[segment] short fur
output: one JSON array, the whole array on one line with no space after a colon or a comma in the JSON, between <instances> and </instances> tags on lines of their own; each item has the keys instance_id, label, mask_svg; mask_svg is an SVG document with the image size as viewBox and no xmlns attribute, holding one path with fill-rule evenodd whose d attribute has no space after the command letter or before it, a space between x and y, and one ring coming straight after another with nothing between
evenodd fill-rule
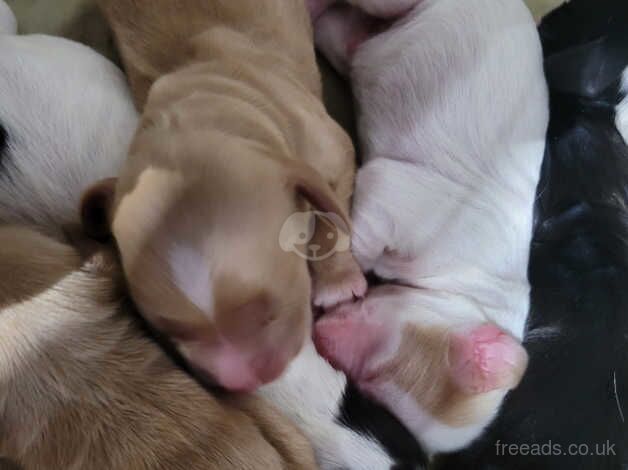
<instances>
[{"instance_id":1,"label":"short fur","mask_svg":"<svg viewBox=\"0 0 628 470\"><path fill-rule=\"evenodd\" d=\"M38 47L26 47L32 37L15 37L4 50L5 67L0 75L6 86L0 88L0 99L5 103L15 103L0 110L6 114L5 128L12 130L13 135L0 131L0 152L8 165L0 169L0 204L20 189L24 197L7 205L6 221L32 221L39 229L66 241L66 234L60 225L67 222L78 223L76 203L83 188L96 178L116 174L124 156L124 135L129 139L135 127L132 99L119 71L84 47L59 38L38 36ZM318 466L325 470L389 468L398 460L404 462L413 461L417 446L406 448L395 435L387 441L403 449L390 456L372 435L381 432L381 423L386 422L389 429L397 430L398 425L382 411L372 408L355 410L355 403L361 401L353 390L345 401L343 397L347 382L343 374L333 370L314 350L311 343L300 354L280 380L260 390L264 399L272 402L299 426L314 446ZM122 330L128 327L134 334L120 339L123 352L131 348L135 357L142 354L158 354L153 343L147 339L141 340L130 308L115 313L116 305L104 305L89 315L105 317L98 327L107 328L110 313ZM64 81L70 72L66 67L57 67L53 57L40 53L48 47L55 50L59 65L64 65L66 56L77 72L70 89ZM87 274L90 288L106 291L113 283L108 275ZM92 151L74 151L73 143L80 142L88 135L101 165L91 161ZM80 100L74 94L82 96L90 106L76 106L70 115L59 111L62 104ZM0 0L0 23L15 24L11 11L6 10L7 18L2 16L4 3ZM196 384L176 374L177 384L196 388ZM75 367L72 382L80 382L86 371ZM102 132L103 122L91 118L108 113L107 132ZM81 284L63 293L69 297L74 291L82 299ZM131 397L120 397L120 404L132 408ZM109 344L108 334L89 347L94 351L102 341ZM127 374L132 366L123 359L120 364ZM40 398L23 395L23 403ZM47 184L41 185L40 175L47 175ZM32 331L25 331L23 337L30 341ZM175 413L179 405L173 401L170 409ZM114 368L109 370L108 377L117 377ZM8 464L0 458L0 468L6 469ZM186 396L197 395L196 391L185 391ZM102 99L88 100L89 97L102 95ZM200 403L204 406L211 402L211 397ZM39 107L52 100L55 105ZM57 151L57 146L63 146L67 151ZM109 67L114 73L101 73ZM51 201L42 205L39 200ZM20 164L19 171L12 168Z\"/></svg>"},{"instance_id":2,"label":"short fur","mask_svg":"<svg viewBox=\"0 0 628 470\"><path fill-rule=\"evenodd\" d=\"M348 249L308 265L313 274L313 295L307 262L280 244L281 227L292 215L310 207L345 219L353 187L354 155L349 137L325 112L307 12L302 0L169 1L101 0L100 4L113 30L139 107L143 112L142 122L116 186L108 217L120 251L131 292L141 311L154 326L169 335L190 363L228 388L250 390L277 377L297 353L308 335L311 321L310 297L319 305L329 305L363 294L367 285ZM320 220L309 249L324 252L333 250L336 242ZM96 188L96 205L89 192L85 200L85 215L99 209L103 187Z\"/></svg>"},{"instance_id":3,"label":"short fur","mask_svg":"<svg viewBox=\"0 0 628 470\"><path fill-rule=\"evenodd\" d=\"M372 396L384 403L416 435L430 452L463 447L478 436L495 415L507 390L516 386L525 368L525 354L520 345L529 305L529 286L526 274L532 226L532 210L548 122L547 89L543 75L541 49L533 20L522 1L469 0L424 0L389 27L362 21L361 14L343 4L330 7L316 22L316 42L340 71L349 73L358 105L360 138L366 164L358 172L353 210L354 224L353 251L363 269L402 286L373 288L363 302L341 307L318 323L316 336L319 349ZM508 334L495 336L494 346L508 354L484 353L481 341L468 363L479 362L478 378L492 369L483 363L497 364L497 374L478 387L460 388L452 354L455 343L485 324L495 324ZM408 338L424 338L413 356Z\"/></svg>"},{"instance_id":4,"label":"short fur","mask_svg":"<svg viewBox=\"0 0 628 470\"><path fill-rule=\"evenodd\" d=\"M158 346L150 341L129 314L130 307L121 294L120 271L110 253L96 253L84 264L74 249L26 229L5 226L0 229L0 310L0 334L3 338L0 356L0 454L27 469L49 468L174 469L284 468L297 470L316 467L309 443L281 414L254 398L236 397L222 400L210 395L174 365Z\"/></svg>"},{"instance_id":5,"label":"short fur","mask_svg":"<svg viewBox=\"0 0 628 470\"><path fill-rule=\"evenodd\" d=\"M550 124L541 180L538 187L535 228L529 269L532 287L531 310L525 340L530 356L530 367L521 384L505 402L498 418L483 437L466 451L443 458L437 468L481 470L561 470L616 469L628 467L628 314L628 193L628 146L620 134L628 135L625 117L628 70L610 73L617 58L628 60L628 38L622 42L609 41L613 36L625 34L628 17L628 4L622 0L573 0L543 19L540 29L546 60L551 97ZM573 65L570 74L552 66L559 57ZM528 452L512 455L502 444L512 444ZM581 87L567 92L558 90L571 87L579 74L582 78ZM590 95L601 78L610 84Z\"/></svg>"},{"instance_id":6,"label":"short fur","mask_svg":"<svg viewBox=\"0 0 628 470\"><path fill-rule=\"evenodd\" d=\"M3 103L0 107L0 215L0 222L26 224L36 227L58 238L62 236L61 226L80 224L78 209L81 192L91 180L115 176L125 159L137 122L137 113L132 105L124 77L120 70L101 56L83 45L61 38L41 35L15 36L15 18L4 2L0 2L0 94ZM71 127L81 121L84 132L78 133Z\"/></svg>"}]
</instances>

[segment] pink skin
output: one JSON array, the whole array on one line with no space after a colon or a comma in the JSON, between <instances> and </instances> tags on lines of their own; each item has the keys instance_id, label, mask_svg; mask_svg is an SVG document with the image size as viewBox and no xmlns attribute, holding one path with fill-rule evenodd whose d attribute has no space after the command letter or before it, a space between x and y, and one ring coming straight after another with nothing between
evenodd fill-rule
<instances>
[{"instance_id":1,"label":"pink skin","mask_svg":"<svg viewBox=\"0 0 628 470\"><path fill-rule=\"evenodd\" d=\"M328 9L332 4L336 3L336 0L306 0L307 7L311 18L313 23L315 23L324 11Z\"/></svg>"},{"instance_id":2,"label":"pink skin","mask_svg":"<svg viewBox=\"0 0 628 470\"><path fill-rule=\"evenodd\" d=\"M471 394L477 394L499 389L509 389L517 385L519 378L517 373L527 362L527 353L518 341L493 324L484 324L469 331L453 333L450 338L450 345L449 356L451 376L461 389Z\"/></svg>"},{"instance_id":3,"label":"pink skin","mask_svg":"<svg viewBox=\"0 0 628 470\"><path fill-rule=\"evenodd\" d=\"M330 7L339 3L343 3L351 5L362 11L370 16L381 19L394 19L402 17L418 4L422 0L348 0L344 1L340 0L305 0L313 22L316 22L322 13Z\"/></svg>"},{"instance_id":4,"label":"pink skin","mask_svg":"<svg viewBox=\"0 0 628 470\"><path fill-rule=\"evenodd\" d=\"M382 309L369 295L364 301L341 305L324 316L315 324L314 341L319 352L335 367L345 373L364 391L376 391L372 384L390 381L395 377L378 377L378 367L392 359L394 354L394 342L398 341L400 330L409 324L396 321L394 311ZM448 373L461 390L470 394L478 394L498 389L509 389L516 386L527 361L527 354L519 342L494 324L485 323L473 327L455 330L449 334ZM384 290L378 286L375 298L383 299L387 296L396 296L406 288L401 287ZM416 363L420 367L420 357ZM417 322L417 329L422 326Z\"/></svg>"},{"instance_id":5,"label":"pink skin","mask_svg":"<svg viewBox=\"0 0 628 470\"><path fill-rule=\"evenodd\" d=\"M397 19L405 15L423 0L347 0L348 3L356 7L371 16L376 18L389 20L393 19Z\"/></svg>"},{"instance_id":6,"label":"pink skin","mask_svg":"<svg viewBox=\"0 0 628 470\"><path fill-rule=\"evenodd\" d=\"M252 392L265 383L269 383L280 376L288 362L288 358L279 355L273 348L267 353L261 353L257 350L255 355L248 354L240 348L226 343L221 344L220 347L213 348L201 343L184 343L182 350L187 361L200 372L211 371L211 378L228 390L238 392Z\"/></svg>"},{"instance_id":7,"label":"pink skin","mask_svg":"<svg viewBox=\"0 0 628 470\"><path fill-rule=\"evenodd\" d=\"M350 0L346 1L328 0L307 0L307 5L314 25L316 45L324 54L338 72L346 76L348 72L350 63L357 49L366 41L375 35L387 29L396 20L404 16L422 0Z\"/></svg>"},{"instance_id":8,"label":"pink skin","mask_svg":"<svg viewBox=\"0 0 628 470\"><path fill-rule=\"evenodd\" d=\"M252 392L261 386L278 378L285 369L292 358L297 354L300 347L299 341L292 344L282 343L283 347L279 347L275 339L266 339L262 341L259 337L259 331L254 329L253 321L249 323L249 330L258 341L251 341L246 329L235 334L226 335L197 326L188 326L161 318L153 323L172 340L186 361L199 375L228 390L236 392Z\"/></svg>"},{"instance_id":9,"label":"pink skin","mask_svg":"<svg viewBox=\"0 0 628 470\"><path fill-rule=\"evenodd\" d=\"M385 302L389 299L398 297L408 288L392 285L376 286L367 292L367 297L356 302L349 302L342 304L327 312L315 323L313 337L318 352L330 362L334 367L343 372L359 385L377 378L374 374L381 362L391 359L389 349L389 343L394 340L395 335L404 326L391 315L378 313L380 302Z\"/></svg>"},{"instance_id":10,"label":"pink skin","mask_svg":"<svg viewBox=\"0 0 628 470\"><path fill-rule=\"evenodd\" d=\"M313 339L319 354L327 359L334 368L342 371L356 383L362 383L370 374L366 367L372 362L371 358L383 347L388 339L384 325L375 320L372 316L361 312L365 303L360 301L356 303L345 303L322 317L315 325Z\"/></svg>"}]
</instances>

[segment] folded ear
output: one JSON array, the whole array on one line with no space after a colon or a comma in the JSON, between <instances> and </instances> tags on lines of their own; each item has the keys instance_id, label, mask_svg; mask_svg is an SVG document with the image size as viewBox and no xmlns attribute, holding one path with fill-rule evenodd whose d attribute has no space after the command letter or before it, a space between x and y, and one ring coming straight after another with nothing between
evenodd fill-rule
<instances>
[{"instance_id":1,"label":"folded ear","mask_svg":"<svg viewBox=\"0 0 628 470\"><path fill-rule=\"evenodd\" d=\"M290 163L290 183L296 189L297 193L303 197L312 205L314 209L332 216L330 219L339 218L345 226L338 228L350 234L351 228L350 219L338 202L338 197L333 191L330 186L317 171L305 163L296 161Z\"/></svg>"},{"instance_id":2,"label":"folded ear","mask_svg":"<svg viewBox=\"0 0 628 470\"><path fill-rule=\"evenodd\" d=\"M117 178L109 178L100 181L89 188L83 195L80 205L81 220L85 231L90 237L100 240L108 238L111 234L111 220L115 189Z\"/></svg>"}]
</instances>

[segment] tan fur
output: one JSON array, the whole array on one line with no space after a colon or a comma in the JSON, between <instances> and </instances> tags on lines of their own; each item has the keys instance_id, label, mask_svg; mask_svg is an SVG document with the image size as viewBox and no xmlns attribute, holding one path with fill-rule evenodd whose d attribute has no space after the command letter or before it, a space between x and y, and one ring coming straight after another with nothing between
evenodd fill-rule
<instances>
[{"instance_id":1,"label":"tan fur","mask_svg":"<svg viewBox=\"0 0 628 470\"><path fill-rule=\"evenodd\" d=\"M278 239L282 224L295 212L306 210L309 202L320 211L348 214L355 167L353 147L347 135L327 114L321 100L321 85L313 48L309 16L302 0L99 0L101 6L114 32L138 105L144 114L128 160L118 180L111 220L133 296L146 318L164 330L176 320L184 330L196 330L205 324L208 339L214 336L219 317L228 317L222 324L241 325L251 321L261 326L254 340L264 347L282 345L284 355L295 356L310 328L311 281L306 262L293 253L281 251ZM165 256L173 243L191 244L201 260L211 266L213 287L216 296L211 317L186 300L173 281ZM348 278L363 286L363 278L349 251L310 264L314 279L314 293L334 289ZM263 297L267 310L256 317L236 318ZM330 249L324 224L320 224L313 241ZM352 299L351 287L345 288L344 296Z\"/></svg>"},{"instance_id":2,"label":"tan fur","mask_svg":"<svg viewBox=\"0 0 628 470\"><path fill-rule=\"evenodd\" d=\"M450 332L444 329L432 328L419 329L414 325L409 325L404 328L400 345L395 357L378 369L378 374L383 377L394 377L394 382L435 419L449 426L460 427L473 424L491 412L501 401L502 396L500 390L483 393L465 393L454 382L449 373L450 367L448 363L449 339ZM520 370L513 371L512 376L520 380L525 370L527 363L520 365Z\"/></svg>"},{"instance_id":3,"label":"tan fur","mask_svg":"<svg viewBox=\"0 0 628 470\"><path fill-rule=\"evenodd\" d=\"M230 397L226 399L210 395L172 363L162 351L145 336L130 313L131 309L120 288L121 271L110 254L98 252L85 263L73 248L23 228L2 227L0 235L0 468L11 468L2 459L15 463L24 470L63 469L110 469L114 470L165 469L315 469L313 453L306 439L275 409L255 397Z\"/></svg>"}]
</instances>

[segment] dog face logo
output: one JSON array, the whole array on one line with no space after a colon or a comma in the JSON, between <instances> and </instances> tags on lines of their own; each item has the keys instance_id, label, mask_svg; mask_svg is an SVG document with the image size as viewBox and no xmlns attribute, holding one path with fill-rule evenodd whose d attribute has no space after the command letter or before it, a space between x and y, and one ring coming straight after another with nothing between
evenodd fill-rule
<instances>
[{"instance_id":1,"label":"dog face logo","mask_svg":"<svg viewBox=\"0 0 628 470\"><path fill-rule=\"evenodd\" d=\"M312 261L318 261L323 260L338 252L350 250L350 238L348 228L342 219L335 214L317 211L293 213L284 223L279 234L279 243L282 250L288 252L293 252L305 259ZM312 240L318 228L324 231L325 240L326 249Z\"/></svg>"}]
</instances>

